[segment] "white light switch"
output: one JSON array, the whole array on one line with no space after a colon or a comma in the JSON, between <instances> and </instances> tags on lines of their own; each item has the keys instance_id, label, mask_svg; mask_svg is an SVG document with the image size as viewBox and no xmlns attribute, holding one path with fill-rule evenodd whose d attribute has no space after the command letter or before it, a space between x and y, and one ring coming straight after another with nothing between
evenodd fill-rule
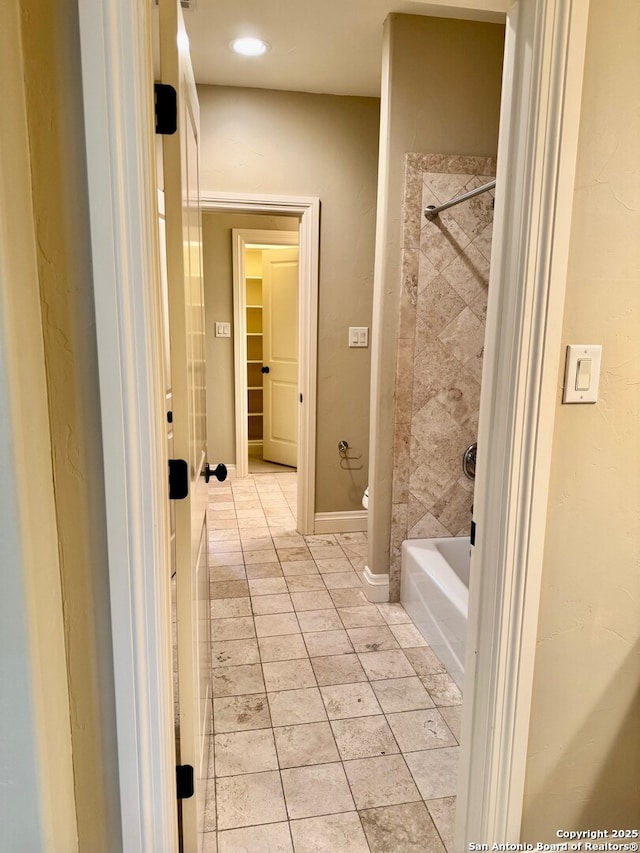
<instances>
[{"instance_id":1,"label":"white light switch","mask_svg":"<svg viewBox=\"0 0 640 853\"><path fill-rule=\"evenodd\" d=\"M368 347L368 341L369 331L368 327L349 327L349 347Z\"/></svg>"},{"instance_id":2,"label":"white light switch","mask_svg":"<svg viewBox=\"0 0 640 853\"><path fill-rule=\"evenodd\" d=\"M225 337L229 338L231 335L231 324L228 322L215 322L215 337Z\"/></svg>"},{"instance_id":3,"label":"white light switch","mask_svg":"<svg viewBox=\"0 0 640 853\"><path fill-rule=\"evenodd\" d=\"M597 402L602 349L601 345L571 345L567 346L563 403L593 403Z\"/></svg>"}]
</instances>

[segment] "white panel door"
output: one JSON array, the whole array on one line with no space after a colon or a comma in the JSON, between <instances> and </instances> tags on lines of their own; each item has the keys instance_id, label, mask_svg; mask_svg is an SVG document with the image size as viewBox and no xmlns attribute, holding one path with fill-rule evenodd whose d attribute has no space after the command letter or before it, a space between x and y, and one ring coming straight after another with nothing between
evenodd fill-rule
<instances>
[{"instance_id":1,"label":"white panel door","mask_svg":"<svg viewBox=\"0 0 640 853\"><path fill-rule=\"evenodd\" d=\"M293 467L297 467L297 443L299 398L298 379L298 290L299 284L298 248L263 250L263 459Z\"/></svg>"},{"instance_id":2,"label":"white panel door","mask_svg":"<svg viewBox=\"0 0 640 853\"><path fill-rule=\"evenodd\" d=\"M182 15L178 0L160 0L161 78L176 89L178 104L178 132L163 136L163 160L169 312L169 326L174 457L188 462L188 496L175 502L176 626L178 653L178 700L179 704L178 763L194 767L195 796L181 800L182 850L186 853L195 853L202 847L208 735L211 701L206 510L207 506L207 487L202 475L205 463L206 439L205 357L201 230L198 176L199 109Z\"/></svg>"}]
</instances>

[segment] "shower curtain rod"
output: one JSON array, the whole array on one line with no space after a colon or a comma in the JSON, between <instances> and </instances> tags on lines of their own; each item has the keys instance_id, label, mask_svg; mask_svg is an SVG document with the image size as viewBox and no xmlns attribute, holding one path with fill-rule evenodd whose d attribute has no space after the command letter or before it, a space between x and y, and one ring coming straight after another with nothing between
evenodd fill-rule
<instances>
[{"instance_id":1,"label":"shower curtain rod","mask_svg":"<svg viewBox=\"0 0 640 853\"><path fill-rule=\"evenodd\" d=\"M495 179L481 186L459 196L454 198L449 201L438 206L429 205L424 209L424 214L427 219L432 220L436 218L440 212L472 198L494 188L496 184Z\"/></svg>"}]
</instances>

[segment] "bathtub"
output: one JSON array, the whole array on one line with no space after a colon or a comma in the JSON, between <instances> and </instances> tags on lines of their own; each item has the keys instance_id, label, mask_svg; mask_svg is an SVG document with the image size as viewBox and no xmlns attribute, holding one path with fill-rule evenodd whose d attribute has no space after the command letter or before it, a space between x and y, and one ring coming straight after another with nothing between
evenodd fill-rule
<instances>
[{"instance_id":1,"label":"bathtub","mask_svg":"<svg viewBox=\"0 0 640 853\"><path fill-rule=\"evenodd\" d=\"M461 689L463 680L467 618L470 553L470 541L468 537L404 540L402 547L401 576L401 603L425 639Z\"/></svg>"}]
</instances>

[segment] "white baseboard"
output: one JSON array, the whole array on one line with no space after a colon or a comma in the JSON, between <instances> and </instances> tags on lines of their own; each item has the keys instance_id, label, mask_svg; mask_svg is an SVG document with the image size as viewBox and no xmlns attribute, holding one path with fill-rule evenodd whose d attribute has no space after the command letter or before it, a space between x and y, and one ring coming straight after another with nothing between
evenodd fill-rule
<instances>
[{"instance_id":1,"label":"white baseboard","mask_svg":"<svg viewBox=\"0 0 640 853\"><path fill-rule=\"evenodd\" d=\"M314 530L315 534L330 533L367 532L368 512L364 510L357 510L355 511L320 513L316 513L314 517Z\"/></svg>"},{"instance_id":2,"label":"white baseboard","mask_svg":"<svg viewBox=\"0 0 640 853\"><path fill-rule=\"evenodd\" d=\"M360 574L362 581L362 589L368 600L373 603L383 603L389 601L389 574L373 574L367 565Z\"/></svg>"}]
</instances>

